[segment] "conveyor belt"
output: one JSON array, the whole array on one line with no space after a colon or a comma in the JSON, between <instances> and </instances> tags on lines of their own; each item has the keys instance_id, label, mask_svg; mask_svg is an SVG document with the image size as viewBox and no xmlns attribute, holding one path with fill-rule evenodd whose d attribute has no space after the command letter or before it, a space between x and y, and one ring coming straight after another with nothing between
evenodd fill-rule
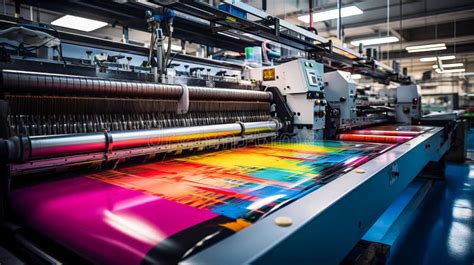
<instances>
[{"instance_id":1,"label":"conveyor belt","mask_svg":"<svg viewBox=\"0 0 474 265\"><path fill-rule=\"evenodd\" d=\"M277 143L226 150L111 170L62 179L17 189L11 193L12 208L25 226L42 234L96 263L109 264L174 263L250 225L273 210L281 207L318 188L334 178L364 163L388 149L392 145L321 141L300 143Z\"/></svg>"}]
</instances>

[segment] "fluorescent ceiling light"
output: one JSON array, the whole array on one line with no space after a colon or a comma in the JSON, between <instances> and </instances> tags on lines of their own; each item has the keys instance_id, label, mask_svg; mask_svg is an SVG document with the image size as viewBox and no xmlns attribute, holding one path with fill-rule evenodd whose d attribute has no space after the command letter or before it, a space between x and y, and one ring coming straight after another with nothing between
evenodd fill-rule
<instances>
[{"instance_id":1,"label":"fluorescent ceiling light","mask_svg":"<svg viewBox=\"0 0 474 265\"><path fill-rule=\"evenodd\" d=\"M390 36L388 37L384 37L368 39L358 40L351 41L351 44L355 46L357 46L361 43L365 46L376 45L381 44L398 42L400 40L396 37L394 36Z\"/></svg>"},{"instance_id":2,"label":"fluorescent ceiling light","mask_svg":"<svg viewBox=\"0 0 474 265\"><path fill-rule=\"evenodd\" d=\"M232 38L237 39L241 39L238 37L227 33L221 32L217 32L218 34Z\"/></svg>"},{"instance_id":3,"label":"fluorescent ceiling light","mask_svg":"<svg viewBox=\"0 0 474 265\"><path fill-rule=\"evenodd\" d=\"M358 80L362 78L362 75L358 74L352 74L351 77L351 79L356 80Z\"/></svg>"},{"instance_id":4,"label":"fluorescent ceiling light","mask_svg":"<svg viewBox=\"0 0 474 265\"><path fill-rule=\"evenodd\" d=\"M422 52L431 51L444 50L448 48L445 47L435 47L431 48L425 49L407 50L408 53L410 53Z\"/></svg>"},{"instance_id":5,"label":"fluorescent ceiling light","mask_svg":"<svg viewBox=\"0 0 474 265\"><path fill-rule=\"evenodd\" d=\"M89 32L105 26L108 24L105 22L89 19L70 15L66 15L62 17L51 22L52 25L68 28Z\"/></svg>"},{"instance_id":6,"label":"fluorescent ceiling light","mask_svg":"<svg viewBox=\"0 0 474 265\"><path fill-rule=\"evenodd\" d=\"M432 57L428 57L420 58L420 62L429 62L436 61L438 57L441 60L451 60L457 58L453 55L449 55L451 56L444 56Z\"/></svg>"},{"instance_id":7,"label":"fluorescent ceiling light","mask_svg":"<svg viewBox=\"0 0 474 265\"><path fill-rule=\"evenodd\" d=\"M463 68L459 69L453 69L445 70L441 71L440 69L436 69L436 72L439 73L443 74L444 73L452 73L465 72L465 69Z\"/></svg>"},{"instance_id":8,"label":"fluorescent ceiling light","mask_svg":"<svg viewBox=\"0 0 474 265\"><path fill-rule=\"evenodd\" d=\"M462 63L455 63L451 64L442 64L443 68L446 68L461 67L465 65ZM432 69L438 69L438 66L436 65L431 66L434 68Z\"/></svg>"},{"instance_id":9,"label":"fluorescent ceiling light","mask_svg":"<svg viewBox=\"0 0 474 265\"><path fill-rule=\"evenodd\" d=\"M404 49L406 49L408 53L423 52L427 51L444 50L446 49L446 47L445 43L439 43L437 44L433 44L414 46L409 46Z\"/></svg>"},{"instance_id":10,"label":"fluorescent ceiling light","mask_svg":"<svg viewBox=\"0 0 474 265\"><path fill-rule=\"evenodd\" d=\"M339 13L338 9L334 9L330 10L313 13L313 22L317 22L334 19L338 18L339 14ZM341 8L341 17L346 17L363 14L362 10L355 6L349 6ZM298 19L306 23L309 23L309 14L305 15L303 15L298 17Z\"/></svg>"},{"instance_id":11,"label":"fluorescent ceiling light","mask_svg":"<svg viewBox=\"0 0 474 265\"><path fill-rule=\"evenodd\" d=\"M415 46L407 46L406 49L407 50L425 49L440 47L446 47L445 43L440 43L436 44L423 45Z\"/></svg>"}]
</instances>

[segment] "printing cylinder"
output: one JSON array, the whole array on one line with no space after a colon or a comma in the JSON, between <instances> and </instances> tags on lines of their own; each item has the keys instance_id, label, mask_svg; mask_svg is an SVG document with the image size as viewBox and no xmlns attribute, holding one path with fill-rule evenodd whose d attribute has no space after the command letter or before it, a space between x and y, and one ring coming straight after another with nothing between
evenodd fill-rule
<instances>
[{"instance_id":1,"label":"printing cylinder","mask_svg":"<svg viewBox=\"0 0 474 265\"><path fill-rule=\"evenodd\" d=\"M420 134L420 132L416 131L399 131L379 130L371 130L367 129L365 130L352 130L351 133L354 134L376 135L396 136L405 136L412 137L416 136Z\"/></svg>"},{"instance_id":2,"label":"printing cylinder","mask_svg":"<svg viewBox=\"0 0 474 265\"><path fill-rule=\"evenodd\" d=\"M264 122L237 123L203 126L176 128L110 132L47 136L21 137L15 137L9 140L6 144L2 145L10 154L2 155L12 160L20 160L24 162L37 159L45 158L88 153L101 152L158 145L216 138L251 134L276 131L282 127L278 119ZM26 142L25 144L18 144L18 143Z\"/></svg>"},{"instance_id":3,"label":"printing cylinder","mask_svg":"<svg viewBox=\"0 0 474 265\"><path fill-rule=\"evenodd\" d=\"M188 86L190 99L197 100L226 100L233 99L231 100L250 101L254 100L263 101L272 101L272 94L269 92L256 91L252 90L230 89L226 89L222 88L218 89L214 88Z\"/></svg>"},{"instance_id":4,"label":"printing cylinder","mask_svg":"<svg viewBox=\"0 0 474 265\"><path fill-rule=\"evenodd\" d=\"M178 128L174 128L155 130L148 130L117 132L112 132L111 134L113 141L111 144L112 149L123 149L172 143L214 138L233 136L238 135L242 133L242 127L237 123L232 124L227 124L207 126L202 126Z\"/></svg>"},{"instance_id":5,"label":"printing cylinder","mask_svg":"<svg viewBox=\"0 0 474 265\"><path fill-rule=\"evenodd\" d=\"M412 137L406 136L401 136L379 135L374 135L354 134L340 134L339 136L339 140L346 141L353 141L366 142L387 143L395 144L402 143L408 141L412 139Z\"/></svg>"},{"instance_id":6,"label":"printing cylinder","mask_svg":"<svg viewBox=\"0 0 474 265\"><path fill-rule=\"evenodd\" d=\"M67 155L81 153L95 152L106 149L106 135L103 133L89 133L85 134L62 135L52 136L36 136L30 137L31 153L30 158L48 157L58 155L56 154Z\"/></svg>"},{"instance_id":7,"label":"printing cylinder","mask_svg":"<svg viewBox=\"0 0 474 265\"><path fill-rule=\"evenodd\" d=\"M179 99L183 92L182 87L178 85L168 85L130 81L123 81L84 77L79 76L57 75L53 75L46 73L42 73L2 70L2 86L4 91L10 91L16 93L52 94L57 95L93 95L121 97L135 97L168 98Z\"/></svg>"},{"instance_id":8,"label":"printing cylinder","mask_svg":"<svg viewBox=\"0 0 474 265\"><path fill-rule=\"evenodd\" d=\"M244 123L244 134L248 134L265 132L270 131L276 131L280 129L281 128L281 124L280 122L276 120L271 120L273 121L259 122L254 122Z\"/></svg>"},{"instance_id":9,"label":"printing cylinder","mask_svg":"<svg viewBox=\"0 0 474 265\"><path fill-rule=\"evenodd\" d=\"M181 85L161 84L147 82L115 80L109 79L42 73L11 70L2 70L1 82L2 90L16 94L20 93L64 95L83 95L96 96L129 97L154 98L179 100L184 93L184 89ZM268 92L248 90L230 89L189 86L189 100L196 100L245 101L272 101L272 94Z\"/></svg>"}]
</instances>

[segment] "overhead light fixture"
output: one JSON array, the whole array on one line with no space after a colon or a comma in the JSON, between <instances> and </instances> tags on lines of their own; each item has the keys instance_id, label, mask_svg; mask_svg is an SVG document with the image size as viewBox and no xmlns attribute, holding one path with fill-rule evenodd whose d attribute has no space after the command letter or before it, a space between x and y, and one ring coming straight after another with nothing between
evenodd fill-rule
<instances>
[{"instance_id":1,"label":"overhead light fixture","mask_svg":"<svg viewBox=\"0 0 474 265\"><path fill-rule=\"evenodd\" d=\"M446 68L461 67L465 65L462 63L454 63L452 64L445 64L441 65L444 67L442 68ZM433 69L438 69L438 65L433 65L433 67L432 65Z\"/></svg>"},{"instance_id":2,"label":"overhead light fixture","mask_svg":"<svg viewBox=\"0 0 474 265\"><path fill-rule=\"evenodd\" d=\"M405 48L408 53L423 52L430 51L443 50L447 49L445 43L439 43L437 44L422 45L416 46L409 46Z\"/></svg>"},{"instance_id":3,"label":"overhead light fixture","mask_svg":"<svg viewBox=\"0 0 474 265\"><path fill-rule=\"evenodd\" d=\"M382 44L398 42L399 40L397 37L393 36L387 36L389 37L384 37L367 39L357 40L351 41L351 44L355 46L359 46L360 42L361 43L365 46L375 45Z\"/></svg>"},{"instance_id":4,"label":"overhead light fixture","mask_svg":"<svg viewBox=\"0 0 474 265\"><path fill-rule=\"evenodd\" d=\"M446 47L445 43L439 43L437 44L420 45L416 46L408 46L407 45L406 50L410 50L425 49L441 47Z\"/></svg>"},{"instance_id":5,"label":"overhead light fixture","mask_svg":"<svg viewBox=\"0 0 474 265\"><path fill-rule=\"evenodd\" d=\"M433 48L425 49L407 50L408 53L425 52L430 51L444 50L448 48L445 47L437 47Z\"/></svg>"},{"instance_id":6,"label":"overhead light fixture","mask_svg":"<svg viewBox=\"0 0 474 265\"><path fill-rule=\"evenodd\" d=\"M100 21L79 17L70 15L66 15L50 23L53 25L82 31L89 32L105 26L108 24L105 22Z\"/></svg>"},{"instance_id":7,"label":"overhead light fixture","mask_svg":"<svg viewBox=\"0 0 474 265\"><path fill-rule=\"evenodd\" d=\"M454 73L465 72L465 68L461 68L459 69L455 69L443 70L437 69L435 70L436 72L441 74L448 73Z\"/></svg>"},{"instance_id":8,"label":"overhead light fixture","mask_svg":"<svg viewBox=\"0 0 474 265\"><path fill-rule=\"evenodd\" d=\"M232 38L237 39L241 39L238 37L227 33L221 32L217 32L218 34Z\"/></svg>"},{"instance_id":9,"label":"overhead light fixture","mask_svg":"<svg viewBox=\"0 0 474 265\"><path fill-rule=\"evenodd\" d=\"M429 62L436 61L438 57L441 60L451 60L457 58L453 55L449 55L451 56L444 56L432 57L428 57L420 58L420 62Z\"/></svg>"},{"instance_id":10,"label":"overhead light fixture","mask_svg":"<svg viewBox=\"0 0 474 265\"><path fill-rule=\"evenodd\" d=\"M338 18L339 14L339 10L337 9L332 9L330 10L313 13L313 22L317 22L334 19ZM341 8L341 17L346 17L363 14L363 11L356 6L349 6ZM305 22L305 23L309 23L309 14L305 15L303 15L298 17L299 20Z\"/></svg>"},{"instance_id":11,"label":"overhead light fixture","mask_svg":"<svg viewBox=\"0 0 474 265\"><path fill-rule=\"evenodd\" d=\"M362 78L362 75L358 74L352 74L351 77L351 79L356 80L358 80Z\"/></svg>"}]
</instances>

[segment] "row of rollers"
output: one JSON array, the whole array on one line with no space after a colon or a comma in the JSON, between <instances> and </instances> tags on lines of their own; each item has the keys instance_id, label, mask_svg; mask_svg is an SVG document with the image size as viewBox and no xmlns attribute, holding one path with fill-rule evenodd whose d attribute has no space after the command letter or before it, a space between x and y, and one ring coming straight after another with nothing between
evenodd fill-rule
<instances>
[{"instance_id":1,"label":"row of rollers","mask_svg":"<svg viewBox=\"0 0 474 265\"><path fill-rule=\"evenodd\" d=\"M246 122L252 122L268 120L269 116L267 112L247 112L211 113L191 113L180 115L169 113L126 114L80 115L53 115L49 116L39 115L13 115L9 117L10 128L13 135L28 135L30 136L96 132L107 130L115 131L160 128L199 126L218 124L232 123L237 121Z\"/></svg>"},{"instance_id":2,"label":"row of rollers","mask_svg":"<svg viewBox=\"0 0 474 265\"><path fill-rule=\"evenodd\" d=\"M160 84L132 81L124 81L82 77L62 76L54 76L35 73L4 72L2 76L3 82L3 86L8 91L14 92L41 93L50 93L58 95L62 95L66 94L73 95L81 94L94 95L109 95L134 97L169 98L180 98L183 92L183 88L178 85ZM253 100L271 101L272 95L268 92L247 90L231 89L221 89L204 87L188 86L190 99L208 99L231 100Z\"/></svg>"}]
</instances>

